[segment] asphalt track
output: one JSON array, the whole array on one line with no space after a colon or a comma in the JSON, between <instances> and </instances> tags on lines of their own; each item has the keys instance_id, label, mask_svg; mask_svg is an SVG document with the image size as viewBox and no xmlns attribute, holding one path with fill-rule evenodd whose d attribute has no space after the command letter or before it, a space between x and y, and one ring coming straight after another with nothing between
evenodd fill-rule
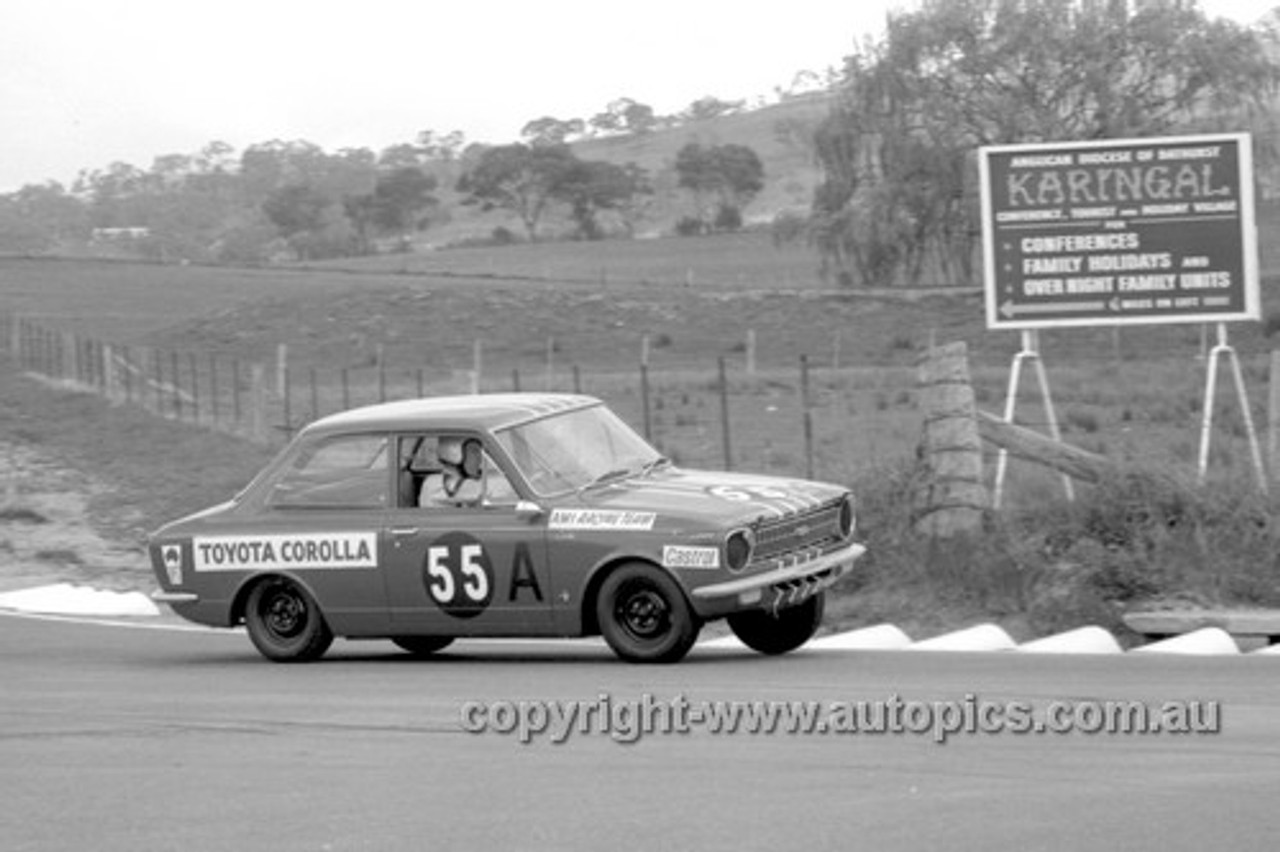
<instances>
[{"instance_id":1,"label":"asphalt track","mask_svg":"<svg viewBox=\"0 0 1280 852\"><path fill-rule=\"evenodd\" d=\"M1280 823L1274 799L1280 784L1280 686L1274 659L1142 655L1046 656L1005 653L813 652L769 660L744 651L698 648L684 663L667 667L630 667L593 643L468 643L432 660L415 660L385 643L338 642L323 662L295 667L261 661L242 634L116 627L6 615L0 617L0 843L4 850L297 850L504 849L607 850L1228 849L1274 848ZM1220 700L1222 733L1207 735L955 735L945 745L916 734L652 734L626 746L601 733L521 744L515 736L463 731L459 711L467 701L639 699L645 693L664 699L765 701L960 700L971 694L994 701Z\"/></svg>"}]
</instances>

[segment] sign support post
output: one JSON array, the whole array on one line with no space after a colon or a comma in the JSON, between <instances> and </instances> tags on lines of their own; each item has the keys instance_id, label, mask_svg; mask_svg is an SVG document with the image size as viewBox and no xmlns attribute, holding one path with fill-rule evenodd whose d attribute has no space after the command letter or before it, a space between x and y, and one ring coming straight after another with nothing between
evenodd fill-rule
<instances>
[{"instance_id":1,"label":"sign support post","mask_svg":"<svg viewBox=\"0 0 1280 852\"><path fill-rule=\"evenodd\" d=\"M1018 391L1020 386L1021 370L1024 361L1031 361L1035 370L1050 434L1053 440L1060 441L1061 437L1055 410L1053 406L1046 373L1040 353L1038 329L1023 329L1021 350L1014 356L1006 398L1004 417L1006 423L1013 423ZM1008 451L1002 447L998 452L995 484L993 492L993 508L1000 509L1004 482L1007 469ZM1074 501L1074 489L1070 479L1065 473L1062 478L1067 501Z\"/></svg>"},{"instance_id":2,"label":"sign support post","mask_svg":"<svg viewBox=\"0 0 1280 852\"><path fill-rule=\"evenodd\" d=\"M1229 345L1226 324L1217 323L1217 342L1208 355L1204 402L1202 412L1201 437L1198 466L1198 481L1202 485L1206 478L1211 437L1219 357L1226 355L1230 364L1255 471L1260 488L1264 494L1269 491L1259 443L1252 417L1239 359L1234 348Z\"/></svg>"}]
</instances>

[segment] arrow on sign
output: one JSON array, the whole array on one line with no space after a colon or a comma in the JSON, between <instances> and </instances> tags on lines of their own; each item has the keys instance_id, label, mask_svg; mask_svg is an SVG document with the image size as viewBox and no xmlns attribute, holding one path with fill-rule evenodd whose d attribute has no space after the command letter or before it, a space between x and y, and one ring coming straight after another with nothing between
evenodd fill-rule
<instances>
[{"instance_id":1,"label":"arrow on sign","mask_svg":"<svg viewBox=\"0 0 1280 852\"><path fill-rule=\"evenodd\" d=\"M1062 302L1032 304L1015 304L1010 301L1005 301L1000 308L1000 312L1004 317L1009 318L1023 314L1066 313L1064 312L1081 311L1089 312L1104 310L1107 306L1106 302L1098 301Z\"/></svg>"}]
</instances>

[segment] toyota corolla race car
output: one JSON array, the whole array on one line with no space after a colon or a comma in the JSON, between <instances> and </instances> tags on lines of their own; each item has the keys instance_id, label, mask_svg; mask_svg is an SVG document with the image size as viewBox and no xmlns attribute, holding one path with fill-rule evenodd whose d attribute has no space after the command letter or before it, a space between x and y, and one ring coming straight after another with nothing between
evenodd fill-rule
<instances>
[{"instance_id":1,"label":"toyota corolla race car","mask_svg":"<svg viewBox=\"0 0 1280 852\"><path fill-rule=\"evenodd\" d=\"M848 571L865 548L855 541L854 496L844 488L807 481L681 469L665 458L596 398L556 394L493 394L402 401L358 408L310 423L242 492L227 502L166 525L152 535L148 551L160 588L152 596L192 622L229 627L244 623L255 648L272 661L302 661L320 658L337 635L353 639L383 638L414 654L433 654L458 637L569 637L601 634L619 658L635 662L676 662L688 652L705 622L723 617L743 643L764 654L783 654L807 642L821 623L825 590Z\"/></svg>"}]
</instances>

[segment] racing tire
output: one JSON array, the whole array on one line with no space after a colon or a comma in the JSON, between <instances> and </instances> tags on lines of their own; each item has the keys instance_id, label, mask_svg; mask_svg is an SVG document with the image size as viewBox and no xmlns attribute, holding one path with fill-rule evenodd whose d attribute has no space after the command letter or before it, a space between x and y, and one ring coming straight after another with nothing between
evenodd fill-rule
<instances>
[{"instance_id":1,"label":"racing tire","mask_svg":"<svg viewBox=\"0 0 1280 852\"><path fill-rule=\"evenodd\" d=\"M267 578L254 586L248 598L245 613L246 628L253 644L264 657L275 662L308 662L318 659L328 650L334 638L319 607L309 593L294 581L281 577Z\"/></svg>"},{"instance_id":2,"label":"racing tire","mask_svg":"<svg viewBox=\"0 0 1280 852\"><path fill-rule=\"evenodd\" d=\"M825 592L819 592L802 603L779 610L776 615L767 610L759 609L730 614L726 619L732 631L748 648L767 655L781 655L801 647L815 634L822 621L825 607Z\"/></svg>"},{"instance_id":3,"label":"racing tire","mask_svg":"<svg viewBox=\"0 0 1280 852\"><path fill-rule=\"evenodd\" d=\"M683 658L695 643L701 628L701 622L692 609L677 582L668 574L654 566L642 563L630 563L613 570L605 579L596 598L596 616L603 638L618 657L631 663L674 663Z\"/></svg>"},{"instance_id":4,"label":"racing tire","mask_svg":"<svg viewBox=\"0 0 1280 852\"><path fill-rule=\"evenodd\" d=\"M448 646L454 641L454 637L420 635L422 636L401 636L391 637L391 641L399 648L415 656L425 657L432 655Z\"/></svg>"}]
</instances>

